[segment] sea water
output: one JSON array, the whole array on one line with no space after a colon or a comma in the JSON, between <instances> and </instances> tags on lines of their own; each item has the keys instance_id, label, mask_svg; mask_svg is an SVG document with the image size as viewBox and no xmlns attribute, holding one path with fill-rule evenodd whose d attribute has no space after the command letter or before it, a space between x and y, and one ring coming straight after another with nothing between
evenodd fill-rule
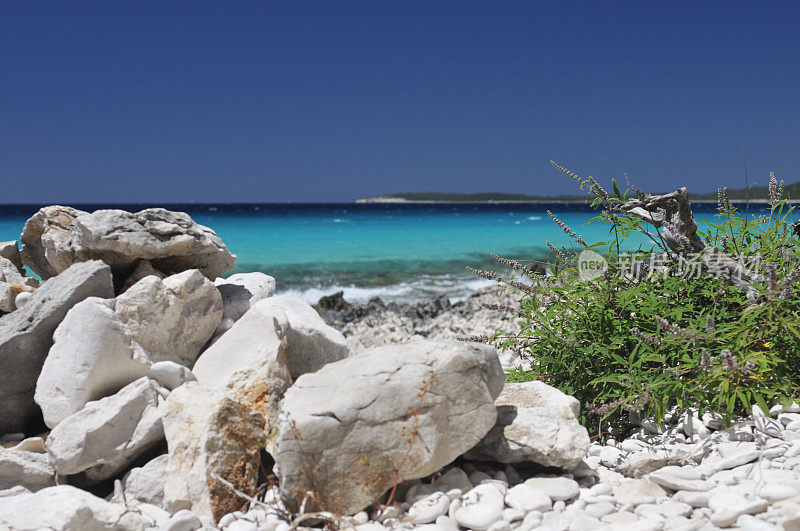
<instances>
[{"instance_id":1,"label":"sea water","mask_svg":"<svg viewBox=\"0 0 800 531\"><path fill-rule=\"evenodd\" d=\"M555 224L546 213L550 210L587 242L610 241L609 225L586 222L598 214L585 203L540 204L364 204L162 205L168 209L188 212L196 222L212 228L238 258L235 272L262 271L276 278L279 293L294 294L313 304L322 296L342 290L347 301L365 301L377 295L385 301L410 302L443 294L455 301L494 283L468 273L466 266L503 272L506 268L491 258L492 253L511 259L547 262L553 255L545 242L577 249L576 243ZM25 221L39 206L0 206L0 241L18 239ZM698 224L715 221L716 205L696 203L693 207ZM149 205L73 205L87 211L103 208L122 208L133 212ZM624 250L649 249L653 244L643 237L633 237Z\"/></svg>"}]
</instances>

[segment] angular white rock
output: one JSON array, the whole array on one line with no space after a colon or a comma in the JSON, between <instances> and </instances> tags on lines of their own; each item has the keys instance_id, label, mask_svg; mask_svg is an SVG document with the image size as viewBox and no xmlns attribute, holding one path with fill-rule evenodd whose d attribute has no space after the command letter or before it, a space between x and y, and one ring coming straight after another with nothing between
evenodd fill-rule
<instances>
[{"instance_id":1,"label":"angular white rock","mask_svg":"<svg viewBox=\"0 0 800 531\"><path fill-rule=\"evenodd\" d=\"M215 478L214 474L233 484L240 491L252 496L255 490L260 458L259 449L264 443L264 417L245 405L234 400L219 389L205 387L199 382L188 382L173 391L160 408L169 451L166 483L164 487L164 506L171 512L188 508L198 515L217 519L243 506L243 501Z\"/></svg>"},{"instance_id":2,"label":"angular white rock","mask_svg":"<svg viewBox=\"0 0 800 531\"><path fill-rule=\"evenodd\" d=\"M107 529L122 531L141 531L143 527L141 518L123 505L108 502L89 493L69 485L61 485L45 488L35 493L23 494L11 497L0 497L0 529L26 530L55 529L62 531L81 531Z\"/></svg>"},{"instance_id":3,"label":"angular white rock","mask_svg":"<svg viewBox=\"0 0 800 531\"><path fill-rule=\"evenodd\" d=\"M159 396L157 383L144 376L113 395L88 404L80 411L66 418L52 430L46 441L46 448L53 461L53 465L60 475L83 473L89 482L96 482L112 477L129 466L133 461L163 440L164 433L158 407Z\"/></svg>"},{"instance_id":4,"label":"angular white rock","mask_svg":"<svg viewBox=\"0 0 800 531\"><path fill-rule=\"evenodd\" d=\"M99 258L116 270L127 271L140 260L147 260L157 269L165 274L172 274L191 269L197 269L210 279L215 279L234 267L236 256L231 254L222 241L211 229L195 223L188 214L157 208L146 209L136 213L119 210L100 210L90 213L63 206L49 206L41 209L26 222L21 237L22 247L21 254L22 262L45 279L57 274L76 262Z\"/></svg>"},{"instance_id":5,"label":"angular white rock","mask_svg":"<svg viewBox=\"0 0 800 531\"><path fill-rule=\"evenodd\" d=\"M277 308L285 312L288 320L287 341L286 353L292 378L297 378L302 374L315 372L327 364L348 358L349 348L346 340L340 332L326 324L319 314L309 305L299 298L286 295L281 295L264 299L257 305Z\"/></svg>"},{"instance_id":6,"label":"angular white rock","mask_svg":"<svg viewBox=\"0 0 800 531\"><path fill-rule=\"evenodd\" d=\"M281 416L275 460L279 470L281 492L288 507L296 509L301 501L297 494L309 489L307 470L310 457L318 472L314 482L323 504L337 503L340 513L350 514L366 507L393 484L396 463L405 462L400 471L400 481L424 477L438 470L475 445L496 422L496 409L493 403L502 389L505 377L494 349L483 344L439 341L419 341L377 348L358 356L326 365L316 372L302 375L287 392L281 404ZM376 479L365 484L350 480L355 465L359 477Z\"/></svg>"},{"instance_id":7,"label":"angular white rock","mask_svg":"<svg viewBox=\"0 0 800 531\"><path fill-rule=\"evenodd\" d=\"M75 265L49 281L35 292L24 307L0 319L0 409L0 434L19 431L39 413L34 399L34 392L40 372L53 342L53 333L70 309L85 298L94 296L113 297L113 286L110 269L98 260Z\"/></svg>"},{"instance_id":8,"label":"angular white rock","mask_svg":"<svg viewBox=\"0 0 800 531\"><path fill-rule=\"evenodd\" d=\"M227 393L235 400L260 413L266 421L266 450L274 455L278 419L279 403L292 382L287 357L287 332L289 325L286 315L281 309L263 300L258 302L227 332L201 355L193 367L193 374L204 387L220 390Z\"/></svg>"},{"instance_id":9,"label":"angular white rock","mask_svg":"<svg viewBox=\"0 0 800 531\"><path fill-rule=\"evenodd\" d=\"M571 471L586 454L590 442L587 430L570 414L565 414L563 409L543 406L537 407L519 407L512 405L499 405L497 409L498 422L481 442L467 453L466 457L471 459L490 460L508 463L532 461L545 466L559 467Z\"/></svg>"},{"instance_id":10,"label":"angular white rock","mask_svg":"<svg viewBox=\"0 0 800 531\"><path fill-rule=\"evenodd\" d=\"M161 280L153 276L146 277L116 299L106 300L91 298L75 306L58 327L54 335L54 344L46 359L37 383L35 399L41 408L47 425L53 427L69 415L78 411L89 401L107 396L148 373L151 364L160 361L172 361L182 365L190 365L219 322L221 315L221 297L211 282L196 270L190 270Z\"/></svg>"},{"instance_id":11,"label":"angular white rock","mask_svg":"<svg viewBox=\"0 0 800 531\"><path fill-rule=\"evenodd\" d=\"M4 448L0 447L0 490L9 489L16 486L21 486L31 491L37 491L43 488L55 485L55 472L49 457L45 454L35 453Z\"/></svg>"},{"instance_id":12,"label":"angular white rock","mask_svg":"<svg viewBox=\"0 0 800 531\"><path fill-rule=\"evenodd\" d=\"M164 454L148 462L142 467L133 468L123 477L122 481L126 500L134 499L160 507L163 505L164 492L164 486L166 479L166 472L169 459L169 454Z\"/></svg>"}]
</instances>

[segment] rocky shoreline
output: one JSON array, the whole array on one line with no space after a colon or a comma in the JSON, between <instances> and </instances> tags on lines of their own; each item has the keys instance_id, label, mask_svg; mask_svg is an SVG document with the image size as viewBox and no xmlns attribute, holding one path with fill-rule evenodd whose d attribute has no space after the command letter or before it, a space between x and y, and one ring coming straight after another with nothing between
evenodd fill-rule
<instances>
[{"instance_id":1,"label":"rocky shoreline","mask_svg":"<svg viewBox=\"0 0 800 531\"><path fill-rule=\"evenodd\" d=\"M236 258L213 232L182 213L150 208L135 214L113 209L90 213L57 206L43 208L26 223L20 241L0 244L0 503L0 530L64 529L283 531L314 526L377 531L384 529L507 531L518 529L800 529L800 405L775 405L767 414L757 408L727 428L718 415L688 410L671 412L663 424L632 418L639 430L624 439L593 442L578 421L580 403L541 382L506 383L503 370L521 362L489 346L456 340L515 326L512 319L482 307L482 303L510 303L489 290L454 304L443 298L403 307L374 300L365 305L349 305L339 297L324 298L315 309L298 299L275 294L276 280L260 272L220 277L234 266ZM23 264L37 273L45 282L24 277Z\"/></svg>"}]
</instances>

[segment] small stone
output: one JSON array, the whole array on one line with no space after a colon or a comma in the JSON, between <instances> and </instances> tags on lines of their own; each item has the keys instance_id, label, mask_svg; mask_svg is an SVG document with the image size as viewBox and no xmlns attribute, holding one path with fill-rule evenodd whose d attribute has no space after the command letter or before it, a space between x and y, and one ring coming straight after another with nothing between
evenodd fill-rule
<instances>
[{"instance_id":1,"label":"small stone","mask_svg":"<svg viewBox=\"0 0 800 531\"><path fill-rule=\"evenodd\" d=\"M637 479L624 482L614 488L614 496L619 504L624 505L638 505L644 503L651 503L662 497L666 497L667 493L662 487L652 482L645 479Z\"/></svg>"},{"instance_id":2,"label":"small stone","mask_svg":"<svg viewBox=\"0 0 800 531\"><path fill-rule=\"evenodd\" d=\"M626 439L619 444L618 448L627 452L636 452L652 448L652 446L646 442L634 439Z\"/></svg>"},{"instance_id":3,"label":"small stone","mask_svg":"<svg viewBox=\"0 0 800 531\"><path fill-rule=\"evenodd\" d=\"M627 511L611 512L601 518L602 523L615 524L626 524L635 522L639 519L635 514Z\"/></svg>"},{"instance_id":4,"label":"small stone","mask_svg":"<svg viewBox=\"0 0 800 531\"><path fill-rule=\"evenodd\" d=\"M461 526L466 527L475 531L483 531L487 530L496 522L502 520L502 508L492 504L479 503L467 506L463 506L455 511L454 520Z\"/></svg>"},{"instance_id":5,"label":"small stone","mask_svg":"<svg viewBox=\"0 0 800 531\"><path fill-rule=\"evenodd\" d=\"M587 505L584 510L586 513L588 515L595 518L600 519L616 510L615 504L608 502L601 502Z\"/></svg>"},{"instance_id":6,"label":"small stone","mask_svg":"<svg viewBox=\"0 0 800 531\"><path fill-rule=\"evenodd\" d=\"M760 416L754 417L754 429L771 437L780 437L784 427L780 421L762 415ZM757 409L757 406L753 407Z\"/></svg>"},{"instance_id":7,"label":"small stone","mask_svg":"<svg viewBox=\"0 0 800 531\"><path fill-rule=\"evenodd\" d=\"M197 379L194 375L191 370L184 366L172 361L159 361L151 365L148 372L148 376L156 381L163 387L171 391L188 381L196 381Z\"/></svg>"},{"instance_id":8,"label":"small stone","mask_svg":"<svg viewBox=\"0 0 800 531\"><path fill-rule=\"evenodd\" d=\"M624 451L612 446L603 446L600 452L599 456L602 464L610 468L617 468L625 462L626 454Z\"/></svg>"},{"instance_id":9,"label":"small stone","mask_svg":"<svg viewBox=\"0 0 800 531\"><path fill-rule=\"evenodd\" d=\"M582 516L576 518L570 522L569 527L569 531L593 531L602 526L599 519L587 516Z\"/></svg>"},{"instance_id":10,"label":"small stone","mask_svg":"<svg viewBox=\"0 0 800 531\"><path fill-rule=\"evenodd\" d=\"M778 527L753 516L745 514L740 516L736 521L736 526L743 531L773 531L778 529Z\"/></svg>"},{"instance_id":11,"label":"small stone","mask_svg":"<svg viewBox=\"0 0 800 531\"><path fill-rule=\"evenodd\" d=\"M512 508L525 512L535 510L545 512L551 510L552 506L552 502L551 498L544 489L534 487L526 483L511 487L505 497L505 504Z\"/></svg>"},{"instance_id":12,"label":"small stone","mask_svg":"<svg viewBox=\"0 0 800 531\"><path fill-rule=\"evenodd\" d=\"M159 531L193 531L202 528L202 522L199 517L195 515L189 510L181 510L172 515L166 524Z\"/></svg>"},{"instance_id":13,"label":"small stone","mask_svg":"<svg viewBox=\"0 0 800 531\"><path fill-rule=\"evenodd\" d=\"M793 488L787 485L772 483L768 483L757 489L756 493L760 497L765 499L771 502L775 502L794 497L798 495L798 492Z\"/></svg>"},{"instance_id":14,"label":"small stone","mask_svg":"<svg viewBox=\"0 0 800 531\"><path fill-rule=\"evenodd\" d=\"M672 499L675 501L685 503L693 507L708 507L710 499L713 493L709 492L679 491L675 493Z\"/></svg>"},{"instance_id":15,"label":"small stone","mask_svg":"<svg viewBox=\"0 0 800 531\"><path fill-rule=\"evenodd\" d=\"M442 529L446 531L458 531L459 529L458 524L453 519L448 516L441 516L436 519L436 525Z\"/></svg>"},{"instance_id":16,"label":"small stone","mask_svg":"<svg viewBox=\"0 0 800 531\"><path fill-rule=\"evenodd\" d=\"M692 512L692 508L689 504L668 500L653 504L644 504L637 506L635 512L642 516L651 516L655 515L659 517L670 518L676 516L689 516Z\"/></svg>"},{"instance_id":17,"label":"small stone","mask_svg":"<svg viewBox=\"0 0 800 531\"><path fill-rule=\"evenodd\" d=\"M244 519L240 519L231 523L226 529L226 531L258 531L258 526L254 523Z\"/></svg>"},{"instance_id":18,"label":"small stone","mask_svg":"<svg viewBox=\"0 0 800 531\"><path fill-rule=\"evenodd\" d=\"M579 497L580 488L577 482L571 479L560 477L555 478L531 478L526 480L524 484L543 491L553 500L568 500Z\"/></svg>"},{"instance_id":19,"label":"small stone","mask_svg":"<svg viewBox=\"0 0 800 531\"><path fill-rule=\"evenodd\" d=\"M598 483L590 488L591 492L595 495L613 495L613 487L606 483Z\"/></svg>"},{"instance_id":20,"label":"small stone","mask_svg":"<svg viewBox=\"0 0 800 531\"><path fill-rule=\"evenodd\" d=\"M511 523L519 521L524 519L526 513L524 511L514 508L507 508L502 511L502 517L504 521Z\"/></svg>"},{"instance_id":21,"label":"small stone","mask_svg":"<svg viewBox=\"0 0 800 531\"><path fill-rule=\"evenodd\" d=\"M413 523L418 524L423 524L433 522L439 517L447 513L451 499L444 493L440 492L436 492L423 499L418 501L411 506L408 511L408 515Z\"/></svg>"},{"instance_id":22,"label":"small stone","mask_svg":"<svg viewBox=\"0 0 800 531\"><path fill-rule=\"evenodd\" d=\"M520 527L523 529L530 529L536 527L538 527L542 520L543 513L539 511L530 511L524 518L522 523Z\"/></svg>"},{"instance_id":23,"label":"small stone","mask_svg":"<svg viewBox=\"0 0 800 531\"><path fill-rule=\"evenodd\" d=\"M486 480L490 480L493 478L488 474L481 471L475 471L468 476L469 481L473 485L479 485L482 481Z\"/></svg>"},{"instance_id":24,"label":"small stone","mask_svg":"<svg viewBox=\"0 0 800 531\"><path fill-rule=\"evenodd\" d=\"M488 531L510 531L511 529L510 524L502 520L496 522L489 527Z\"/></svg>"},{"instance_id":25,"label":"small stone","mask_svg":"<svg viewBox=\"0 0 800 531\"><path fill-rule=\"evenodd\" d=\"M22 292L16 294L14 302L16 308L22 308L28 301L31 298L32 294L31 292Z\"/></svg>"}]
</instances>

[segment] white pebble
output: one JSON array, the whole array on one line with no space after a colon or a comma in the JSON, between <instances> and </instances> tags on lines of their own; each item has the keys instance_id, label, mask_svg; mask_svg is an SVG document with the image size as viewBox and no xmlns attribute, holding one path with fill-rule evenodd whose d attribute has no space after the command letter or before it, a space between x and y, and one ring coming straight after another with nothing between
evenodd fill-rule
<instances>
[{"instance_id":1,"label":"white pebble","mask_svg":"<svg viewBox=\"0 0 800 531\"><path fill-rule=\"evenodd\" d=\"M772 502L776 502L793 497L798 495L798 492L793 488L789 486L775 483L767 483L756 490L756 494L760 497Z\"/></svg>"},{"instance_id":2,"label":"white pebble","mask_svg":"<svg viewBox=\"0 0 800 531\"><path fill-rule=\"evenodd\" d=\"M230 524L225 531L258 531L258 526L254 523L248 520L243 519L239 519Z\"/></svg>"},{"instance_id":3,"label":"white pebble","mask_svg":"<svg viewBox=\"0 0 800 531\"><path fill-rule=\"evenodd\" d=\"M524 483L513 487L509 490L505 497L505 504L512 508L525 512L535 510L544 512L550 510L552 506L552 500L543 489L534 488Z\"/></svg>"},{"instance_id":4,"label":"white pebble","mask_svg":"<svg viewBox=\"0 0 800 531\"><path fill-rule=\"evenodd\" d=\"M15 305L18 309L23 307L28 301L33 294L29 292L21 292L16 295L15 300Z\"/></svg>"},{"instance_id":5,"label":"white pebble","mask_svg":"<svg viewBox=\"0 0 800 531\"><path fill-rule=\"evenodd\" d=\"M614 504L609 502L600 502L587 505L584 510L586 514L592 517L600 519L604 516L609 514L615 511L616 509Z\"/></svg>"},{"instance_id":6,"label":"white pebble","mask_svg":"<svg viewBox=\"0 0 800 531\"><path fill-rule=\"evenodd\" d=\"M496 505L484 504L475 504L467 506L463 506L455 511L455 521L461 526L466 527L475 531L486 531L496 522L502 520L502 508L498 508Z\"/></svg>"},{"instance_id":7,"label":"white pebble","mask_svg":"<svg viewBox=\"0 0 800 531\"><path fill-rule=\"evenodd\" d=\"M531 478L526 480L524 484L544 491L553 500L568 500L579 497L580 492L580 488L577 482L571 479L560 477L554 478Z\"/></svg>"},{"instance_id":8,"label":"white pebble","mask_svg":"<svg viewBox=\"0 0 800 531\"><path fill-rule=\"evenodd\" d=\"M447 494L441 492L437 492L414 503L408 510L408 515L413 523L418 524L424 524L434 522L438 517L446 514L448 510L451 501Z\"/></svg>"}]
</instances>

